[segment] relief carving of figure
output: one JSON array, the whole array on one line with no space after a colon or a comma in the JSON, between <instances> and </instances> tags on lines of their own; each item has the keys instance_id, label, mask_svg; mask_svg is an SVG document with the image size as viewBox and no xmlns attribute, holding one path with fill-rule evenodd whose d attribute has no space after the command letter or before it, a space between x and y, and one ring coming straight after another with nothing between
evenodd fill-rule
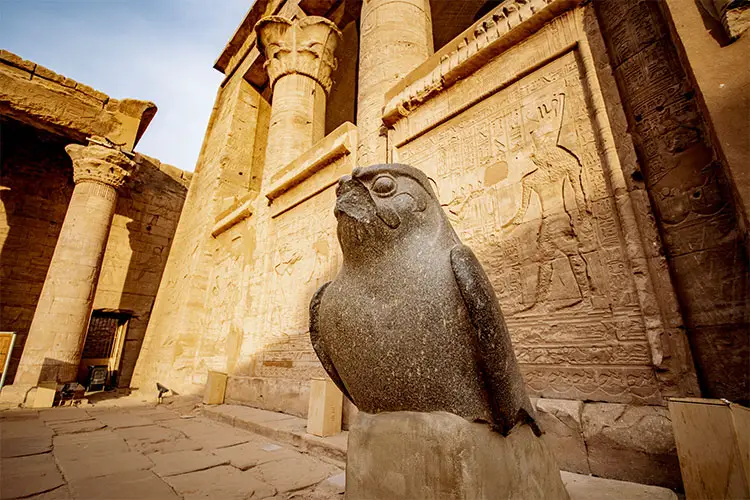
<instances>
[{"instance_id":1,"label":"relief carving of figure","mask_svg":"<svg viewBox=\"0 0 750 500\"><path fill-rule=\"evenodd\" d=\"M552 96L549 107L544 103L538 107L540 126L530 133L532 150L527 157L533 166L522 178L521 205L513 217L503 224L502 228L512 230L522 223L530 204L532 193L537 195L541 209L541 223L537 238L540 261L534 302L527 306L524 310L542 306L548 299L553 275L553 261L561 253L567 257L580 294L578 298L559 307L567 307L588 299L594 289L583 254L594 249L591 241L580 236L591 229L583 227L591 221L586 217L591 215L590 203L585 194L582 179L582 166L577 156L558 142L562 128L565 94L559 93ZM564 194L566 182L574 193L575 207L566 206Z\"/></svg>"}]
</instances>

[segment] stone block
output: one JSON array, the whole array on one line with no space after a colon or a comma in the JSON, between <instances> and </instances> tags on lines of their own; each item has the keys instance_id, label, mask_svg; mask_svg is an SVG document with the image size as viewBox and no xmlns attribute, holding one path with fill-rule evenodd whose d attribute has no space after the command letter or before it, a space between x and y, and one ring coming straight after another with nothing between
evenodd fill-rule
<instances>
[{"instance_id":1,"label":"stone block","mask_svg":"<svg viewBox=\"0 0 750 500\"><path fill-rule=\"evenodd\" d=\"M678 496L672 491L665 488L609 479L605 479L566 472L562 472L561 477L572 500L678 500Z\"/></svg>"},{"instance_id":2,"label":"stone block","mask_svg":"<svg viewBox=\"0 0 750 500\"><path fill-rule=\"evenodd\" d=\"M558 464L562 470L585 474L590 473L586 448L584 441L581 420L581 415L583 407L583 402L574 400L539 399L534 401L538 422L544 433L544 438L557 460Z\"/></svg>"},{"instance_id":3,"label":"stone block","mask_svg":"<svg viewBox=\"0 0 750 500\"><path fill-rule=\"evenodd\" d=\"M24 457L3 459L0 466L0 496L4 499L24 497L51 490L64 484L63 478L56 466L54 457L49 453Z\"/></svg>"},{"instance_id":4,"label":"stone block","mask_svg":"<svg viewBox=\"0 0 750 500\"><path fill-rule=\"evenodd\" d=\"M394 500L419 498L424 500L450 498L473 499L498 498L529 499L568 499L553 455L547 448L543 440L535 436L529 426L524 425L514 428L507 437L491 430L486 424L474 423L447 412L424 413L410 412L383 413L376 415L360 412L356 423L350 431L346 480L346 498L359 499L388 498Z\"/></svg>"},{"instance_id":5,"label":"stone block","mask_svg":"<svg viewBox=\"0 0 750 500\"><path fill-rule=\"evenodd\" d=\"M149 455L154 464L153 472L161 477L165 477L203 470L222 465L228 464L229 460L218 457L208 452L200 451L184 451L172 453Z\"/></svg>"},{"instance_id":6,"label":"stone block","mask_svg":"<svg viewBox=\"0 0 750 500\"><path fill-rule=\"evenodd\" d=\"M213 371L209 371L203 399L203 404L216 405L224 404L227 382L227 374L225 373Z\"/></svg>"},{"instance_id":7,"label":"stone block","mask_svg":"<svg viewBox=\"0 0 750 500\"><path fill-rule=\"evenodd\" d=\"M248 473L239 471L229 466L222 466L209 470L199 471L166 478L166 480L174 490L186 500L212 499L233 500L241 500L253 498L269 498L276 493L276 489L272 486L257 480Z\"/></svg>"},{"instance_id":8,"label":"stone block","mask_svg":"<svg viewBox=\"0 0 750 500\"><path fill-rule=\"evenodd\" d=\"M343 394L329 378L320 378L311 380L310 389L310 394L308 410L307 431L311 434L322 437L332 436L341 432L342 420L342 416Z\"/></svg>"},{"instance_id":9,"label":"stone block","mask_svg":"<svg viewBox=\"0 0 750 500\"><path fill-rule=\"evenodd\" d=\"M309 384L298 380L278 379L267 377L240 377L230 376L227 383L226 402L234 404L249 404L255 407L272 411L281 411L296 416L307 417L309 393Z\"/></svg>"},{"instance_id":10,"label":"stone block","mask_svg":"<svg viewBox=\"0 0 750 500\"><path fill-rule=\"evenodd\" d=\"M43 382L36 388L32 405L33 408L51 408L53 405L58 383L54 382Z\"/></svg>"},{"instance_id":11,"label":"stone block","mask_svg":"<svg viewBox=\"0 0 750 500\"><path fill-rule=\"evenodd\" d=\"M590 472L596 476L681 489L681 479L674 438L669 413L666 408L655 406L635 406L622 404L600 403L584 404L582 415L583 434L588 452Z\"/></svg>"},{"instance_id":12,"label":"stone block","mask_svg":"<svg viewBox=\"0 0 750 500\"><path fill-rule=\"evenodd\" d=\"M212 452L215 456L228 461L234 467L244 471L261 464L291 458L297 458L302 456L299 452L285 447L279 446L269 441L261 440L230 447L218 449Z\"/></svg>"},{"instance_id":13,"label":"stone block","mask_svg":"<svg viewBox=\"0 0 750 500\"><path fill-rule=\"evenodd\" d=\"M150 471L144 470L136 470L107 476L71 481L70 487L77 498L98 498L111 500L130 499L136 498L144 500L167 500L179 498L169 486Z\"/></svg>"},{"instance_id":14,"label":"stone block","mask_svg":"<svg viewBox=\"0 0 750 500\"><path fill-rule=\"evenodd\" d=\"M264 483L270 484L280 492L287 492L302 489L316 484L333 475L342 472L338 468L309 456L303 455L295 458L289 458L278 461L268 462L257 466L246 473L252 477ZM350 497L354 499L358 497Z\"/></svg>"}]
</instances>

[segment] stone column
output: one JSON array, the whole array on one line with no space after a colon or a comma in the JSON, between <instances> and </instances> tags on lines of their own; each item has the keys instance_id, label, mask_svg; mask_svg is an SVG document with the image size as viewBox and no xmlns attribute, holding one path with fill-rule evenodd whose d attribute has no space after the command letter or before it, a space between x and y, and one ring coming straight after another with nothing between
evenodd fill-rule
<instances>
[{"instance_id":1,"label":"stone column","mask_svg":"<svg viewBox=\"0 0 750 500\"><path fill-rule=\"evenodd\" d=\"M311 16L291 21L279 16L271 16L260 20L256 26L258 45L267 58L265 65L273 92L264 177L270 176L305 152L316 142L325 136L325 114L326 98L332 87L331 75L337 64L334 54L337 45L342 36L334 23L323 17Z\"/></svg>"},{"instance_id":2,"label":"stone column","mask_svg":"<svg viewBox=\"0 0 750 500\"><path fill-rule=\"evenodd\" d=\"M87 146L74 144L66 146L66 151L73 161L75 186L37 306L13 385L36 385L41 382L52 381L63 383L75 381L92 308L95 291L117 201L117 189L124 184L135 164L121 151L92 142Z\"/></svg>"},{"instance_id":3,"label":"stone column","mask_svg":"<svg viewBox=\"0 0 750 500\"><path fill-rule=\"evenodd\" d=\"M406 75L431 56L434 52L430 4L430 0L365 0L362 7L361 20L357 123L359 137L358 152L358 163L363 166L387 162L386 139L379 134L383 124L381 119L385 93Z\"/></svg>"}]
</instances>

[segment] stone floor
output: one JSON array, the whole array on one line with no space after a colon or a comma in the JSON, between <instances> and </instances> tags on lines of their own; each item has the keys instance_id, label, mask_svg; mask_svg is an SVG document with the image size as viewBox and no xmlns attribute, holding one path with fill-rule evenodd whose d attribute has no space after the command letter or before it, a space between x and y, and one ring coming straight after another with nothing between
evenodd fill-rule
<instances>
[{"instance_id":1,"label":"stone floor","mask_svg":"<svg viewBox=\"0 0 750 500\"><path fill-rule=\"evenodd\" d=\"M173 398L158 406L138 397L100 400L77 408L58 408L42 410L0 410L0 500L19 498L41 500L89 499L102 500L137 499L253 499L343 500L345 482L346 432L331 438L319 438L306 433L304 419L283 414L234 405L203 406L197 398L183 397ZM562 477L572 500L677 500L677 495L666 489L563 472Z\"/></svg>"},{"instance_id":2,"label":"stone floor","mask_svg":"<svg viewBox=\"0 0 750 500\"><path fill-rule=\"evenodd\" d=\"M322 500L343 498L344 480L343 464L325 457L316 457L285 444L198 415L193 401L185 404L160 405L92 406L43 410L8 410L0 412L0 499L28 498L41 500L84 499L299 499Z\"/></svg>"}]
</instances>

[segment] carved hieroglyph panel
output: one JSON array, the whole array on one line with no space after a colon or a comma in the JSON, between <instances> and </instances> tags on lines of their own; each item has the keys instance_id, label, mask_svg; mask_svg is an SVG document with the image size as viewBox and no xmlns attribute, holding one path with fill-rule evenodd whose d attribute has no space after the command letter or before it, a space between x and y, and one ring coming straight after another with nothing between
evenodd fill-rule
<instances>
[{"instance_id":1,"label":"carved hieroglyph panel","mask_svg":"<svg viewBox=\"0 0 750 500\"><path fill-rule=\"evenodd\" d=\"M263 281L260 285L262 291L252 301L252 331L262 334L253 376L293 378L307 380L315 376L323 376L324 372L311 346L308 333L308 317L309 303L316 289L334 277L340 266L341 258L336 233L336 222L333 212L335 201L335 185L270 220L268 250L265 257Z\"/></svg>"},{"instance_id":2,"label":"carved hieroglyph panel","mask_svg":"<svg viewBox=\"0 0 750 500\"><path fill-rule=\"evenodd\" d=\"M645 326L614 199L605 179L580 66L575 50L571 50L470 108L401 146L397 152L398 160L421 168L436 181L443 206L463 241L473 248L486 268L499 297L528 386L533 394L549 397L611 401L657 403L661 400L651 362Z\"/></svg>"}]
</instances>

